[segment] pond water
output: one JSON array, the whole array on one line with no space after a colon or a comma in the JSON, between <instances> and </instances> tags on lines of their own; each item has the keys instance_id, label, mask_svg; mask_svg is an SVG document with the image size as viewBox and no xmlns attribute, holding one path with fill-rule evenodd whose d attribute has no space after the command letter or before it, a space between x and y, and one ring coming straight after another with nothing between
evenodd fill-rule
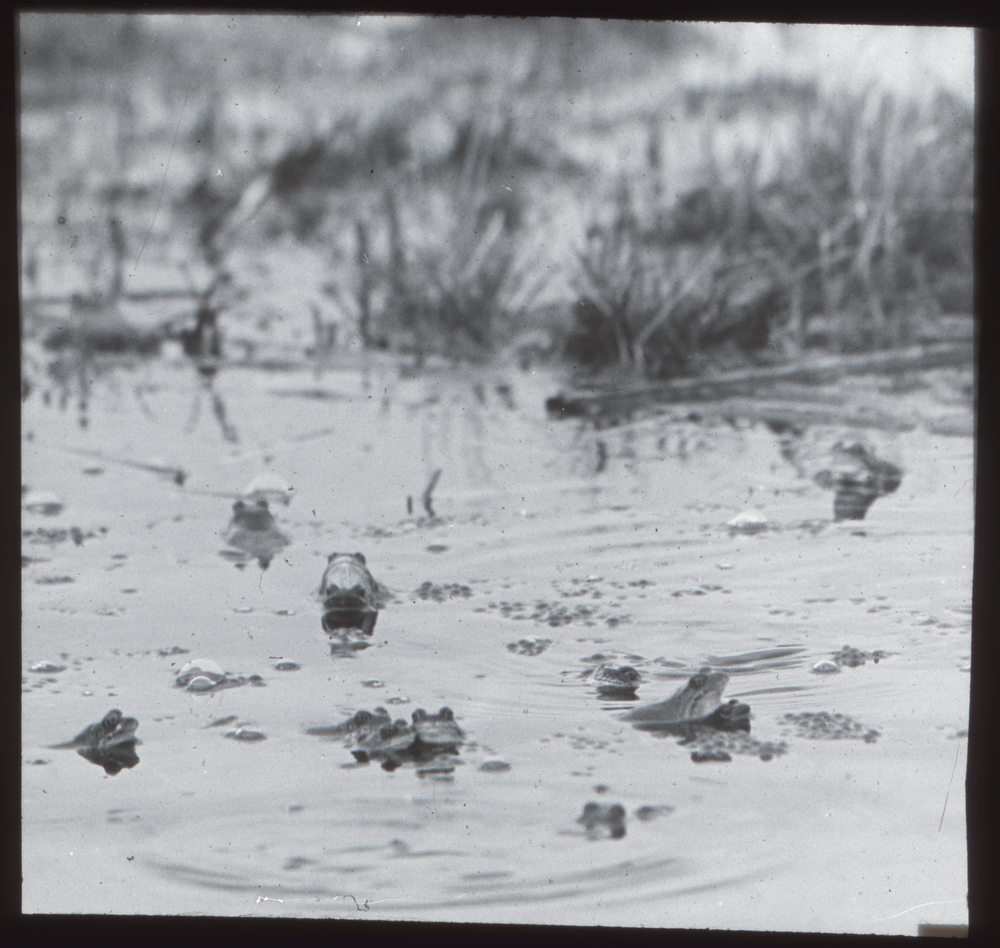
<instances>
[{"instance_id":1,"label":"pond water","mask_svg":"<svg viewBox=\"0 0 1000 948\"><path fill-rule=\"evenodd\" d=\"M966 923L965 771L969 681L973 516L973 440L913 430L892 443L907 475L898 491L876 502L862 523L833 523L831 494L794 471L766 426L655 419L601 430L546 418L542 405L559 387L543 375L450 372L406 379L385 367L323 375L228 370L215 381L240 442L225 442L205 392L195 418L196 387L185 370L163 363L109 377L93 392L89 429L33 396L23 409L23 481L57 494L65 507L57 513L24 512L23 625L23 911L31 913L186 913L896 933L914 933L920 922ZM669 697L704 665L729 674L725 695L752 707L751 738L777 746L775 754L731 753L731 761L695 762L680 738L634 729L621 712ZM356 762L345 742L306 733L381 705L395 718L449 706L466 737L457 755L391 770ZM358 550L390 593L367 650L335 649L321 627L317 589L329 552ZM271 507L289 542L265 570L220 556L234 498L254 474L279 471L294 488L292 503ZM54 749L113 708L138 719L138 764L113 776L69 749ZM195 693L175 685L179 668L196 657L261 683ZM818 739L784 718L809 712L847 715L869 739ZM602 664L634 667L642 676L636 694L603 692L595 670ZM826 675L811 670L847 644L877 657ZM587 803L624 809L618 831L579 822ZM731 530L728 521L751 508L767 520L756 534ZM183 467L186 483L123 463L129 460ZM834 429L809 436L832 441L866 434ZM439 470L429 518L420 495ZM226 739L238 725L266 739Z\"/></svg>"}]
</instances>

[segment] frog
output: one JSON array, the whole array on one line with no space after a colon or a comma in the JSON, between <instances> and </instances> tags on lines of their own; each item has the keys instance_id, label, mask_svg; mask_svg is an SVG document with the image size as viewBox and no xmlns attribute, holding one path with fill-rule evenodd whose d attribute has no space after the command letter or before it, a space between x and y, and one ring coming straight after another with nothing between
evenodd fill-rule
<instances>
[{"instance_id":1,"label":"frog","mask_svg":"<svg viewBox=\"0 0 1000 948\"><path fill-rule=\"evenodd\" d=\"M233 505L233 516L227 529L226 544L243 554L257 559L259 567L263 570L268 568L274 556L288 545L290 541L277 527L266 500L260 498L251 504L238 499Z\"/></svg>"},{"instance_id":2,"label":"frog","mask_svg":"<svg viewBox=\"0 0 1000 948\"><path fill-rule=\"evenodd\" d=\"M576 821L583 825L587 832L588 837L592 839L599 839L605 836L615 839L623 838L626 834L626 810L621 804L601 804L594 802L590 802L585 805L583 813Z\"/></svg>"},{"instance_id":3,"label":"frog","mask_svg":"<svg viewBox=\"0 0 1000 948\"><path fill-rule=\"evenodd\" d=\"M411 724L401 718L376 730L369 731L357 740L357 746L351 753L359 763L367 763L373 760L381 760L383 769L390 773L406 762L421 764L429 763L443 756L458 756L459 748L465 739L465 734L455 722L452 710L443 706L436 715L430 715L420 707L413 712Z\"/></svg>"},{"instance_id":4,"label":"frog","mask_svg":"<svg viewBox=\"0 0 1000 948\"><path fill-rule=\"evenodd\" d=\"M712 714L722 703L722 695L729 680L728 674L705 666L692 676L686 684L669 698L661 702L636 708L623 715L622 719L634 722L638 725L662 725L702 719Z\"/></svg>"},{"instance_id":5,"label":"frog","mask_svg":"<svg viewBox=\"0 0 1000 948\"><path fill-rule=\"evenodd\" d=\"M624 720L631 720L635 729L663 736L670 735L681 738L678 745L692 748L691 759L697 763L730 761L732 753L758 757L766 762L786 752L785 742L760 741L750 737L750 706L735 699L722 704L722 694L730 677L723 672L715 672L704 666L684 687L663 702L638 708L622 716Z\"/></svg>"},{"instance_id":6,"label":"frog","mask_svg":"<svg viewBox=\"0 0 1000 948\"><path fill-rule=\"evenodd\" d=\"M78 749L85 748L104 749L126 743L138 743L135 733L139 723L137 719L132 717L124 717L120 709L112 708L100 722L88 726L70 741L55 745L52 745L53 749Z\"/></svg>"},{"instance_id":7,"label":"frog","mask_svg":"<svg viewBox=\"0 0 1000 948\"><path fill-rule=\"evenodd\" d=\"M636 691L642 682L642 675L633 666L616 666L609 664L603 664L595 670L593 677L596 684L598 697L603 700L628 701L637 701Z\"/></svg>"},{"instance_id":8,"label":"frog","mask_svg":"<svg viewBox=\"0 0 1000 948\"><path fill-rule=\"evenodd\" d=\"M877 457L871 448L861 443L848 445L838 442L833 449L834 464L832 468L819 471L813 479L819 486L834 490L834 521L839 522L846 520L863 520L868 510L875 500L896 491L902 482L904 470L893 463Z\"/></svg>"},{"instance_id":9,"label":"frog","mask_svg":"<svg viewBox=\"0 0 1000 948\"><path fill-rule=\"evenodd\" d=\"M330 635L337 629L358 628L364 635L372 636L377 619L379 608L384 604L385 592L368 569L365 557L361 552L343 553L334 552L329 555L319 590L323 605L323 629Z\"/></svg>"},{"instance_id":10,"label":"frog","mask_svg":"<svg viewBox=\"0 0 1000 948\"><path fill-rule=\"evenodd\" d=\"M390 715L384 707L378 706L371 712L363 709L358 711L351 717L336 725L308 727L305 732L310 735L333 738L359 738L392 723Z\"/></svg>"},{"instance_id":11,"label":"frog","mask_svg":"<svg viewBox=\"0 0 1000 948\"><path fill-rule=\"evenodd\" d=\"M114 776L123 769L135 767L140 762L134 747L140 742L135 736L139 721L132 717L125 717L120 709L115 708L110 710L100 722L88 726L70 741L51 746L55 749L76 749L77 753L90 762L103 767L107 775Z\"/></svg>"}]
</instances>

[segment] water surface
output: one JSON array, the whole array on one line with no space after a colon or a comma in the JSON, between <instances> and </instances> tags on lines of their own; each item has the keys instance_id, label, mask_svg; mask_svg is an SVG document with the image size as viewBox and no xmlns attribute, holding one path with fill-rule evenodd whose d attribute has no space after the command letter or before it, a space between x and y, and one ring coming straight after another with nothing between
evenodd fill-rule
<instances>
[{"instance_id":1,"label":"water surface","mask_svg":"<svg viewBox=\"0 0 1000 948\"><path fill-rule=\"evenodd\" d=\"M23 908L27 912L262 914L440 920L912 933L920 922L963 922L967 917L964 795L972 558L972 441L914 430L892 445L907 473L899 492L877 501L863 523L833 524L831 495L795 473L766 426L653 419L600 431L543 416L554 383L539 376L441 375L404 379L386 369L313 376L230 371L217 381L240 443L224 443L207 402L190 426L194 387L180 369L160 366L120 375L94 393L89 430L33 398L24 407L24 481L59 494L66 508L56 516L25 513L23 588ZM788 745L782 756L697 764L677 739L634 730L618 714L637 702L602 699L593 671L604 662L639 669L638 703L664 700L705 664L731 676L725 696L752 706L752 737ZM399 717L448 705L468 737L449 773L357 765L344 744L305 733L380 704ZM366 651L332 654L315 595L327 554L359 550L392 594ZM254 473L279 470L295 488L292 504L272 508L292 543L263 571L219 556L233 498ZM70 750L51 750L114 707L139 719L139 765L111 777ZM265 683L202 695L174 687L175 672L191 658L210 658L234 675L261 675ZM879 733L878 740L809 740L781 720L809 710L844 714ZM597 838L577 821L589 801L626 808L626 834ZM888 656L824 676L810 670L846 645ZM72 452L180 465L189 475L183 488L154 473ZM765 514L769 528L754 535L731 532L726 522L749 508ZM267 735L256 743L225 739L227 716ZM420 497L436 469L442 470L428 518ZM865 433L831 429L809 437L833 441ZM66 668L58 673L28 670L44 660ZM57 539L75 525L84 542Z\"/></svg>"}]
</instances>

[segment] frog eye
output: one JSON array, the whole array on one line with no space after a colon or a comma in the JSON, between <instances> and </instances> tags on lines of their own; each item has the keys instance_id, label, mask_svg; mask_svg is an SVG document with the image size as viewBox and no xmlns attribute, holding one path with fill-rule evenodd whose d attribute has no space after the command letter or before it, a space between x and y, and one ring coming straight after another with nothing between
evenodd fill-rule
<instances>
[{"instance_id":1,"label":"frog eye","mask_svg":"<svg viewBox=\"0 0 1000 948\"><path fill-rule=\"evenodd\" d=\"M354 717L355 724L359 725L363 725L372 719L373 715L369 712L365 710L359 710Z\"/></svg>"},{"instance_id":2,"label":"frog eye","mask_svg":"<svg viewBox=\"0 0 1000 948\"><path fill-rule=\"evenodd\" d=\"M708 677L702 674L699 674L694 676L690 679L689 686L696 689L701 689L706 683Z\"/></svg>"},{"instance_id":3,"label":"frog eye","mask_svg":"<svg viewBox=\"0 0 1000 948\"><path fill-rule=\"evenodd\" d=\"M439 711L438 716L440 719L448 721L454 720L454 715L451 709L447 707L442 707Z\"/></svg>"}]
</instances>

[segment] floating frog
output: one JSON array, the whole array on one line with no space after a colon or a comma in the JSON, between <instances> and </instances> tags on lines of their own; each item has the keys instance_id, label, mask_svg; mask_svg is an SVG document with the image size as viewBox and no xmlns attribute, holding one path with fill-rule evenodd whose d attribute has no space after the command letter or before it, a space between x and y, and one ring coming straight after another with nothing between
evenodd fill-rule
<instances>
[{"instance_id":1,"label":"floating frog","mask_svg":"<svg viewBox=\"0 0 1000 948\"><path fill-rule=\"evenodd\" d=\"M383 707L376 707L373 712L361 709L355 715L336 725L311 727L306 729L306 733L315 736L334 738L349 737L358 737L375 731L391 723L391 718L387 710Z\"/></svg>"},{"instance_id":2,"label":"floating frog","mask_svg":"<svg viewBox=\"0 0 1000 948\"><path fill-rule=\"evenodd\" d=\"M400 718L391 722L387 711L380 707L373 712L362 710L336 726L307 728L306 734L334 738L346 738L349 746L353 743L352 754L359 763L381 760L383 769L392 772L404 763L426 764L444 756L457 756L461 745L465 742L465 734L455 721L452 710L444 706L435 714L431 715L421 708L414 710L411 724Z\"/></svg>"},{"instance_id":3,"label":"floating frog","mask_svg":"<svg viewBox=\"0 0 1000 948\"><path fill-rule=\"evenodd\" d=\"M335 553L330 554L320 585L319 593L323 601L323 628L328 634L340 629L354 628L369 636L373 634L380 606L384 604L385 592L368 570L364 555L360 553Z\"/></svg>"},{"instance_id":4,"label":"floating frog","mask_svg":"<svg viewBox=\"0 0 1000 948\"><path fill-rule=\"evenodd\" d=\"M582 816L576 821L585 827L588 836L592 839L599 839L605 836L616 839L626 836L626 810L621 804L604 805L594 802L586 803Z\"/></svg>"},{"instance_id":5,"label":"floating frog","mask_svg":"<svg viewBox=\"0 0 1000 948\"><path fill-rule=\"evenodd\" d=\"M664 736L669 735L681 737L680 745L692 747L692 759L696 762L729 761L731 753L759 756L764 761L786 752L784 743L763 742L749 737L751 707L734 699L722 705L722 694L729 680L728 674L704 667L671 697L662 702L637 708L621 717L632 722L636 729Z\"/></svg>"},{"instance_id":6,"label":"floating frog","mask_svg":"<svg viewBox=\"0 0 1000 948\"><path fill-rule=\"evenodd\" d=\"M870 448L861 443L845 446L839 442L833 447L834 467L819 471L814 477L814 481L821 486L835 491L834 500L834 521L853 520L863 520L871 504L877 499L897 490L903 479L903 470L895 464L878 458Z\"/></svg>"},{"instance_id":7,"label":"floating frog","mask_svg":"<svg viewBox=\"0 0 1000 948\"><path fill-rule=\"evenodd\" d=\"M722 703L722 695L730 677L722 671L714 672L708 667L703 667L699 672L692 676L686 684L668 699L658 703L637 708L623 715L623 719L641 724L662 725L702 719L712 714Z\"/></svg>"},{"instance_id":8,"label":"floating frog","mask_svg":"<svg viewBox=\"0 0 1000 948\"><path fill-rule=\"evenodd\" d=\"M100 722L88 726L70 741L51 746L56 749L105 748L128 742L137 743L135 732L139 723L137 719L130 717L124 717L121 710L115 708L110 710Z\"/></svg>"},{"instance_id":9,"label":"floating frog","mask_svg":"<svg viewBox=\"0 0 1000 948\"><path fill-rule=\"evenodd\" d=\"M132 768L140 762L134 747L140 741L134 736L139 723L136 718L124 717L120 709L115 708L110 710L100 722L88 726L70 741L51 746L55 749L76 749L78 754L93 763L103 767L106 773L112 776L127 768Z\"/></svg>"},{"instance_id":10,"label":"floating frog","mask_svg":"<svg viewBox=\"0 0 1000 948\"><path fill-rule=\"evenodd\" d=\"M631 666L615 666L608 664L603 664L596 669L593 677L597 687L598 696L604 700L632 701L636 700L636 690L642 682L641 673Z\"/></svg>"},{"instance_id":11,"label":"floating frog","mask_svg":"<svg viewBox=\"0 0 1000 948\"><path fill-rule=\"evenodd\" d=\"M279 531L266 500L260 499L249 505L240 499L233 504L233 516L226 533L226 544L243 554L256 558L261 569L267 569L274 556L290 543L289 539Z\"/></svg>"}]
</instances>

